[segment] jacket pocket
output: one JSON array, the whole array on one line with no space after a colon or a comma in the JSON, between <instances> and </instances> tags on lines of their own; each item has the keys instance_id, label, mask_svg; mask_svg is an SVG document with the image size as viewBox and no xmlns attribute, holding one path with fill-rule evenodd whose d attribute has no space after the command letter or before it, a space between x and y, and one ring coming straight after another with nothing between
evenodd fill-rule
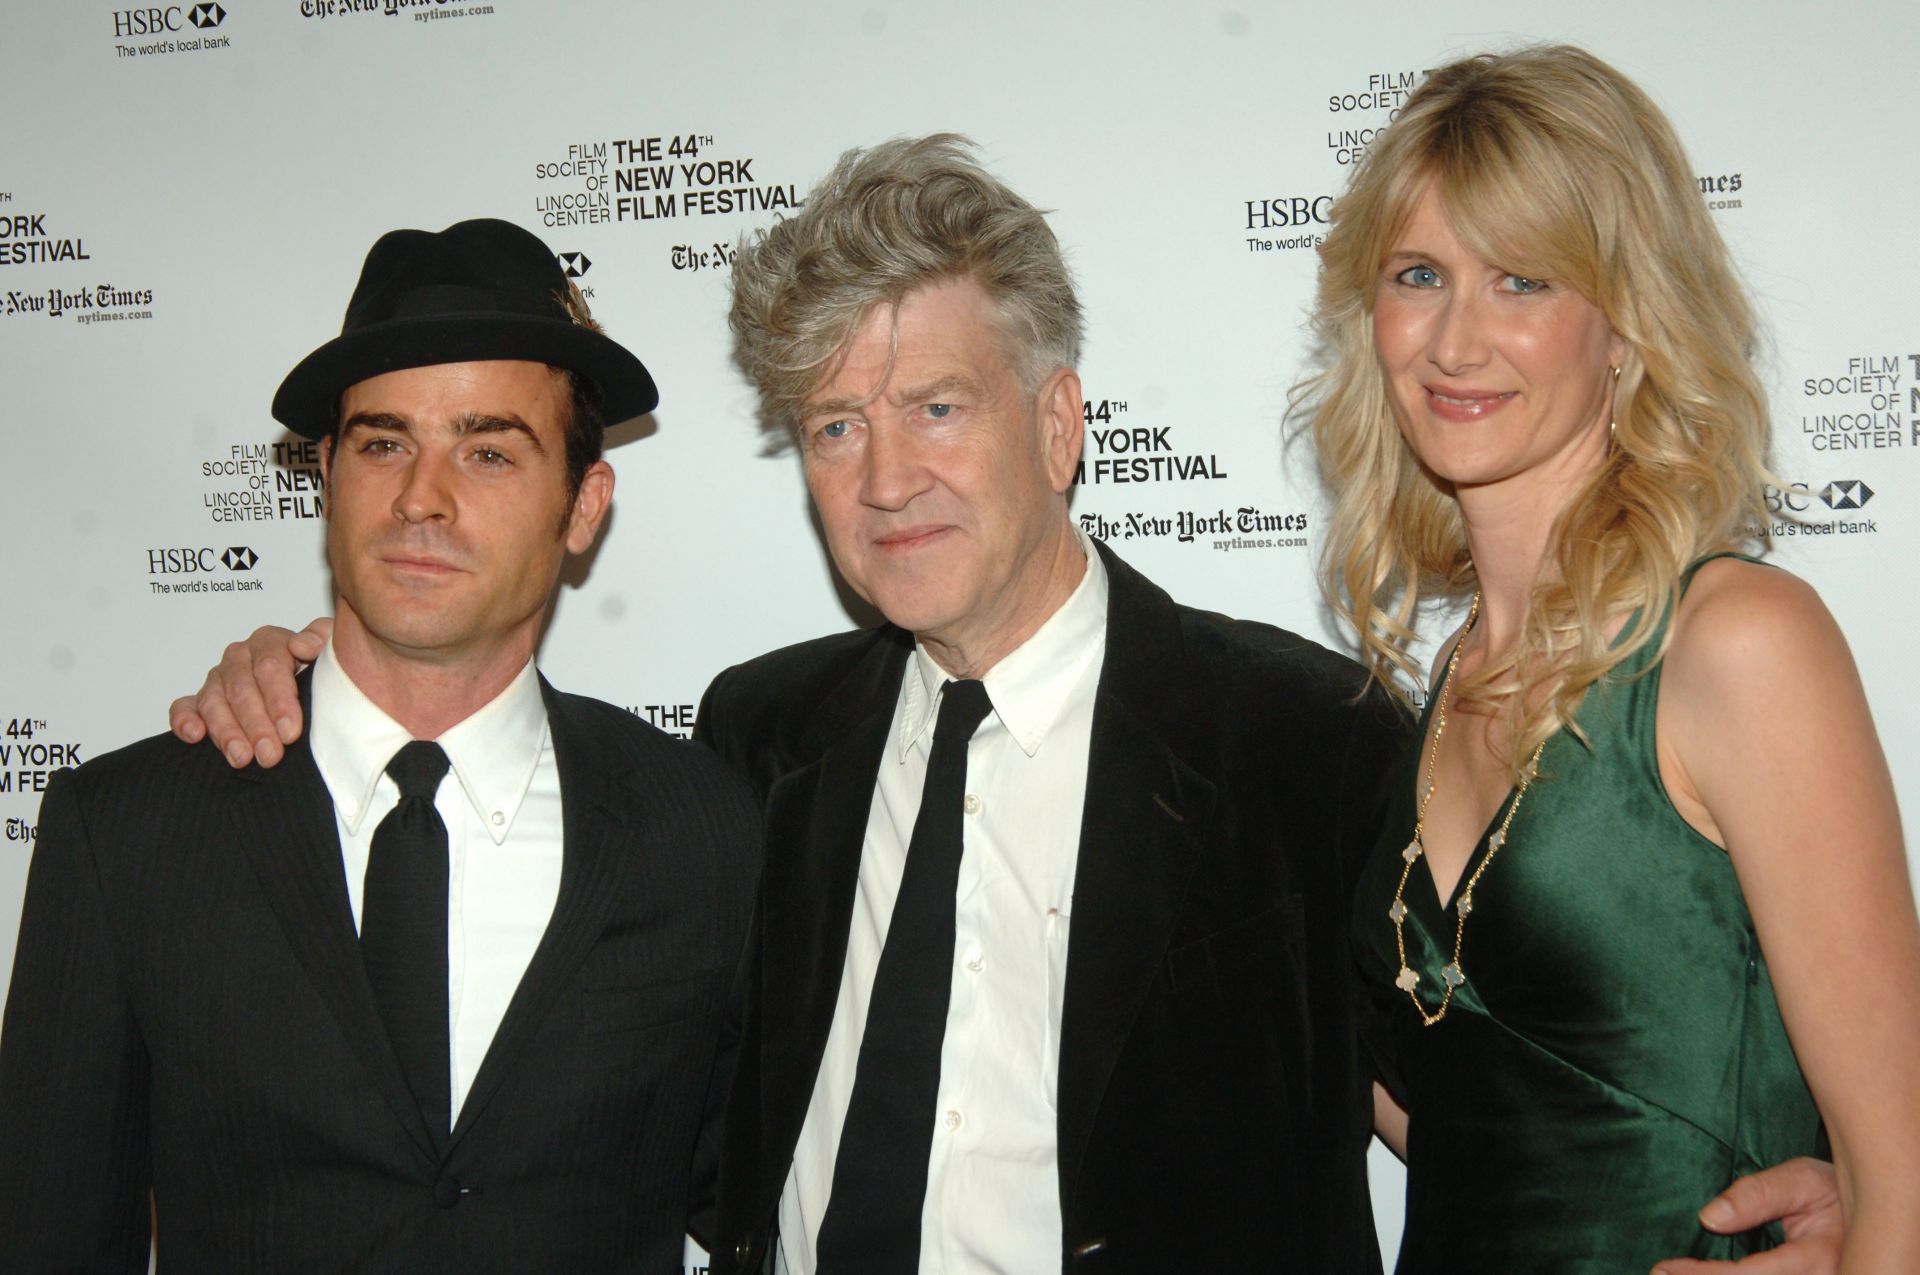
<instances>
[{"instance_id":1,"label":"jacket pocket","mask_svg":"<svg viewBox=\"0 0 1920 1275\"><path fill-rule=\"evenodd\" d=\"M717 981L715 971L704 972L631 986L587 986L582 992L584 1024L588 1035L617 1034L667 1026L707 1016L712 1010L712 993Z\"/></svg>"},{"instance_id":2,"label":"jacket pocket","mask_svg":"<svg viewBox=\"0 0 1920 1275\"><path fill-rule=\"evenodd\" d=\"M1294 894L1285 897L1275 906L1230 924L1202 938L1179 945L1168 952L1166 963L1170 988L1177 996L1198 988L1234 983L1250 970L1260 971L1261 978L1271 977L1271 971L1291 963L1297 964L1303 941L1301 896Z\"/></svg>"}]
</instances>

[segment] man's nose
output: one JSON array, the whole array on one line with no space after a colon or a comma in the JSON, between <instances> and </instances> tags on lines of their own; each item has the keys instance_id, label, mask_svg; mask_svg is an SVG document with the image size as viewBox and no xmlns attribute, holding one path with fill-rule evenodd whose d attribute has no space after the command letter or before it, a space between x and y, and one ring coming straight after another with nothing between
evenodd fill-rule
<instances>
[{"instance_id":1,"label":"man's nose","mask_svg":"<svg viewBox=\"0 0 1920 1275\"><path fill-rule=\"evenodd\" d=\"M406 523L421 523L451 518L455 508L450 489L451 470L449 459L423 447L416 452L409 466L405 483L394 501L393 511L397 518Z\"/></svg>"},{"instance_id":2,"label":"man's nose","mask_svg":"<svg viewBox=\"0 0 1920 1275\"><path fill-rule=\"evenodd\" d=\"M918 445L906 428L870 423L863 458L861 501L869 506L890 511L898 511L929 486L928 471Z\"/></svg>"}]
</instances>

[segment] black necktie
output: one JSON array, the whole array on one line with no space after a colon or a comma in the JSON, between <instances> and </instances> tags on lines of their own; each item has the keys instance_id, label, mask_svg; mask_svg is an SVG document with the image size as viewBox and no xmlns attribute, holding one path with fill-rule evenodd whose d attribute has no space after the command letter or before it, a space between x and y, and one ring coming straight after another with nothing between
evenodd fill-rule
<instances>
[{"instance_id":1,"label":"black necktie","mask_svg":"<svg viewBox=\"0 0 1920 1275\"><path fill-rule=\"evenodd\" d=\"M923 1208L954 959L956 887L962 854L968 742L992 707L981 681L951 681L944 686L919 810L872 991L849 1104L835 1160L831 1194L817 1241L818 1275L900 1275L918 1270Z\"/></svg>"},{"instance_id":2,"label":"black necktie","mask_svg":"<svg viewBox=\"0 0 1920 1275\"><path fill-rule=\"evenodd\" d=\"M360 940L365 967L381 1017L428 1129L439 1146L450 1130L450 1060L448 986L448 845L446 829L433 803L436 789L450 767L448 759L437 743L415 740L401 747L385 768L400 789L400 800L375 829L364 882Z\"/></svg>"}]
</instances>

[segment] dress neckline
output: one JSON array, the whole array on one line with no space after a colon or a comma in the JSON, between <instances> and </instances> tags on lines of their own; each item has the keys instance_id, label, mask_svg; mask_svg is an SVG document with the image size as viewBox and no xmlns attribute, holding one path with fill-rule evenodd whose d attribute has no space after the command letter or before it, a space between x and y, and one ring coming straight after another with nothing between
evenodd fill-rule
<instances>
[{"instance_id":1,"label":"dress neckline","mask_svg":"<svg viewBox=\"0 0 1920 1275\"><path fill-rule=\"evenodd\" d=\"M1442 898L1439 885L1433 871L1431 851L1421 854L1421 870L1416 874L1421 880L1425 896L1435 904L1443 915L1452 913L1462 886L1488 852L1488 839L1504 818L1517 792L1517 785L1510 785L1479 832L1447 897ZM1420 747L1413 753L1411 773L1411 794L1414 811L1419 809L1422 764L1431 742L1428 737L1432 717L1448 678L1448 662L1442 661L1440 675L1428 696L1419 721Z\"/></svg>"}]
</instances>

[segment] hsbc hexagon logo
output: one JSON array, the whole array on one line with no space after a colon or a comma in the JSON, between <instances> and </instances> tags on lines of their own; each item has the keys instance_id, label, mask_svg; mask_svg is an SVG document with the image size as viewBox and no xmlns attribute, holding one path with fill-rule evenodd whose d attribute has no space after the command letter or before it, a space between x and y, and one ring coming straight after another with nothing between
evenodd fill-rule
<instances>
[{"instance_id":1,"label":"hsbc hexagon logo","mask_svg":"<svg viewBox=\"0 0 1920 1275\"><path fill-rule=\"evenodd\" d=\"M591 269L592 262L584 253L576 252L557 253L557 259L567 277L571 279L581 277Z\"/></svg>"},{"instance_id":2,"label":"hsbc hexagon logo","mask_svg":"<svg viewBox=\"0 0 1920 1275\"><path fill-rule=\"evenodd\" d=\"M1821 500L1828 508L1836 510L1856 510L1865 507L1874 496L1873 490L1860 480L1839 480L1828 483L1818 494Z\"/></svg>"},{"instance_id":3,"label":"hsbc hexagon logo","mask_svg":"<svg viewBox=\"0 0 1920 1275\"><path fill-rule=\"evenodd\" d=\"M229 547L221 555L221 560L231 572L250 572L258 562L258 555L250 547Z\"/></svg>"},{"instance_id":4,"label":"hsbc hexagon logo","mask_svg":"<svg viewBox=\"0 0 1920 1275\"><path fill-rule=\"evenodd\" d=\"M221 26L227 12L217 3L194 4L188 11L188 21L198 29L212 29Z\"/></svg>"}]
</instances>

